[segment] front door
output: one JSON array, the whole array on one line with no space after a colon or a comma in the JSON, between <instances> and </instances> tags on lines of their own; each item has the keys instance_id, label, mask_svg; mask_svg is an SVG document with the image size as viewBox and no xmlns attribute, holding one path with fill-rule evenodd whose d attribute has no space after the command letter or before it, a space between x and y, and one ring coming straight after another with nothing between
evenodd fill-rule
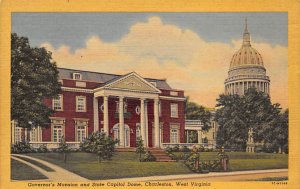
<instances>
[{"instance_id":1,"label":"front door","mask_svg":"<svg viewBox=\"0 0 300 189\"><path fill-rule=\"evenodd\" d=\"M130 147L130 130L128 125L126 123L125 126L125 134L124 132L125 136L124 136L125 138L125 147ZM116 140L120 140L120 135L119 124L115 124L113 128L113 138ZM120 144L121 143L117 143L116 146L119 146Z\"/></svg>"}]
</instances>

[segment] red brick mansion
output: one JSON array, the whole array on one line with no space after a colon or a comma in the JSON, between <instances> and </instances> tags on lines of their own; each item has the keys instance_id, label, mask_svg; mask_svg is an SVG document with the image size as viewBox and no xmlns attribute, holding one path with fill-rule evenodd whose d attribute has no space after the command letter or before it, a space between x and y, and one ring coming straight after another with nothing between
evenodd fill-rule
<instances>
[{"instance_id":1,"label":"red brick mansion","mask_svg":"<svg viewBox=\"0 0 300 189\"><path fill-rule=\"evenodd\" d=\"M144 141L146 147L162 147L163 143L169 144L184 143L185 137L184 127L185 123L185 104L184 91L173 89L169 86L165 79L158 79L144 78L134 72L123 75L118 75L78 70L59 68L59 75L62 86L62 92L57 99L46 99L45 103L55 111L51 117L51 124L48 128L37 127L30 130L19 128L13 121L12 126L12 144L27 139L33 146L37 147L44 143L49 148L57 148L63 135L70 146L77 147L90 134L95 131L101 131L106 133L119 141L118 147L135 147L137 137L141 136Z\"/></svg>"}]
</instances>

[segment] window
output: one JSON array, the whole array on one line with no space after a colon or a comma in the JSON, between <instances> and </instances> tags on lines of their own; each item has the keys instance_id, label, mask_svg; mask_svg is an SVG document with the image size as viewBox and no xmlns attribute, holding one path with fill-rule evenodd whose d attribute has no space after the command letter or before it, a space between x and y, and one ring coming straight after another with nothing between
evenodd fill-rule
<instances>
[{"instance_id":1,"label":"window","mask_svg":"<svg viewBox=\"0 0 300 189\"><path fill-rule=\"evenodd\" d=\"M170 91L170 95L173 96L178 96L178 92L176 91Z\"/></svg>"},{"instance_id":2,"label":"window","mask_svg":"<svg viewBox=\"0 0 300 189\"><path fill-rule=\"evenodd\" d=\"M141 138L140 124L141 123L136 123L136 142L140 136Z\"/></svg>"},{"instance_id":3,"label":"window","mask_svg":"<svg viewBox=\"0 0 300 189\"><path fill-rule=\"evenodd\" d=\"M76 80L82 80L82 75L79 73L73 73L73 79Z\"/></svg>"},{"instance_id":4,"label":"window","mask_svg":"<svg viewBox=\"0 0 300 189\"><path fill-rule=\"evenodd\" d=\"M61 142L62 137L63 133L62 125L54 125L53 128L53 134L52 132L53 136L52 134L53 138L53 142Z\"/></svg>"},{"instance_id":5,"label":"window","mask_svg":"<svg viewBox=\"0 0 300 189\"><path fill-rule=\"evenodd\" d=\"M76 137L77 141L78 142L83 142L85 140L86 136L86 127L84 126L77 126L77 130L76 135L77 133L77 139Z\"/></svg>"},{"instance_id":6,"label":"window","mask_svg":"<svg viewBox=\"0 0 300 189\"><path fill-rule=\"evenodd\" d=\"M30 141L32 142L36 142L37 140L37 129L36 128L32 128L30 131Z\"/></svg>"},{"instance_id":7,"label":"window","mask_svg":"<svg viewBox=\"0 0 300 189\"><path fill-rule=\"evenodd\" d=\"M77 96L76 99L76 111L79 112L85 112L86 110L86 97L84 96Z\"/></svg>"},{"instance_id":8,"label":"window","mask_svg":"<svg viewBox=\"0 0 300 189\"><path fill-rule=\"evenodd\" d=\"M54 112L55 111L63 111L63 96L62 95L58 95L58 97L53 99L53 104L52 104Z\"/></svg>"},{"instance_id":9,"label":"window","mask_svg":"<svg viewBox=\"0 0 300 189\"><path fill-rule=\"evenodd\" d=\"M150 82L153 86L157 87L157 86L156 82L152 82L154 81Z\"/></svg>"},{"instance_id":10,"label":"window","mask_svg":"<svg viewBox=\"0 0 300 189\"><path fill-rule=\"evenodd\" d=\"M22 128L20 127L15 127L15 142L21 142L22 141L21 132L22 132Z\"/></svg>"},{"instance_id":11,"label":"window","mask_svg":"<svg viewBox=\"0 0 300 189\"><path fill-rule=\"evenodd\" d=\"M170 143L178 143L178 129L171 129L170 134Z\"/></svg>"},{"instance_id":12,"label":"window","mask_svg":"<svg viewBox=\"0 0 300 189\"><path fill-rule=\"evenodd\" d=\"M178 104L171 104L171 117L174 118L178 118Z\"/></svg>"}]
</instances>

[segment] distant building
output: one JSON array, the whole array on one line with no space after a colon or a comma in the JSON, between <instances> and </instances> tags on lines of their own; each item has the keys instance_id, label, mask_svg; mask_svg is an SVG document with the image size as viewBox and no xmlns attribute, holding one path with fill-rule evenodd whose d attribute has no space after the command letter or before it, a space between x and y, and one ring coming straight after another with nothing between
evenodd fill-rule
<instances>
[{"instance_id":1,"label":"distant building","mask_svg":"<svg viewBox=\"0 0 300 189\"><path fill-rule=\"evenodd\" d=\"M120 140L117 146L122 148L135 147L137 137L141 136L146 147L163 147L164 144L176 144L184 142L185 106L185 102L184 91L171 88L168 84L165 79L144 78L134 72L124 75L119 75L60 68L59 69L59 78L62 85L62 92L57 99L45 99L45 104L56 112L50 117L51 121L51 126L46 128L38 127L29 130L18 127L16 122L12 122L12 143L18 142L22 140L28 141L32 146L37 147L43 144L50 148L57 148L62 137L65 136L67 142L70 146L75 148L89 136L92 132L101 131L106 133L114 138Z\"/></svg>"},{"instance_id":2,"label":"distant building","mask_svg":"<svg viewBox=\"0 0 300 189\"><path fill-rule=\"evenodd\" d=\"M264 66L262 57L260 53L255 49L251 45L250 39L250 35L247 24L247 18L245 21L245 27L243 35L243 40L242 47L233 55L230 63L230 67L228 73L228 77L225 81L225 94L230 95L236 94L240 95L244 95L246 90L250 88L256 88L256 90L269 94L270 92L270 79L266 74L266 70ZM253 132L254 134L253 128L250 128L248 132L248 138L246 150L248 152L255 152L255 144L253 140Z\"/></svg>"},{"instance_id":3,"label":"distant building","mask_svg":"<svg viewBox=\"0 0 300 189\"><path fill-rule=\"evenodd\" d=\"M269 94L270 80L266 74L266 70L264 66L262 57L260 53L251 46L250 39L250 34L247 27L247 20L246 20L244 33L243 34L243 40L242 47L233 55L230 63L230 67L228 73L228 77L225 81L225 94L235 94L244 95L245 91L251 87L255 87L259 91Z\"/></svg>"},{"instance_id":4,"label":"distant building","mask_svg":"<svg viewBox=\"0 0 300 189\"><path fill-rule=\"evenodd\" d=\"M215 111L214 110L210 110L211 114L212 115L210 121L210 129L206 131L203 130L203 122L202 124L201 120L185 120L185 137L186 137L185 141L187 146L190 146L194 144L198 144L208 148L216 148L216 140L218 128L217 123L214 119L215 113ZM197 138L192 143L191 138L191 137L195 134Z\"/></svg>"}]
</instances>

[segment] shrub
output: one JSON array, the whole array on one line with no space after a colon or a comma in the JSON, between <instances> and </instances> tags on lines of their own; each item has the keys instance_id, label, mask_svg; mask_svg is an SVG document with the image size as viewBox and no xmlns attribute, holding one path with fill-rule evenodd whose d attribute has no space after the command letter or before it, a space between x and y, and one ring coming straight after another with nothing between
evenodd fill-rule
<instances>
[{"instance_id":1,"label":"shrub","mask_svg":"<svg viewBox=\"0 0 300 189\"><path fill-rule=\"evenodd\" d=\"M180 154L180 155L179 159L182 160L186 161L191 155L190 153L184 153Z\"/></svg>"},{"instance_id":2,"label":"shrub","mask_svg":"<svg viewBox=\"0 0 300 189\"><path fill-rule=\"evenodd\" d=\"M171 152L168 154L171 159L174 160L178 161L179 159L176 155Z\"/></svg>"},{"instance_id":3,"label":"shrub","mask_svg":"<svg viewBox=\"0 0 300 189\"><path fill-rule=\"evenodd\" d=\"M110 160L113 155L114 150L115 146L118 142L119 141L115 140L110 136L106 136L106 134L98 131L93 133L82 143L81 148L83 151L91 153L96 153L98 156L98 162L100 163L102 158L103 159L106 160Z\"/></svg>"},{"instance_id":4,"label":"shrub","mask_svg":"<svg viewBox=\"0 0 300 189\"><path fill-rule=\"evenodd\" d=\"M191 150L186 146L181 146L179 149L180 152L190 152Z\"/></svg>"},{"instance_id":5,"label":"shrub","mask_svg":"<svg viewBox=\"0 0 300 189\"><path fill-rule=\"evenodd\" d=\"M165 151L167 154L172 153L172 148L170 147L166 147L164 151Z\"/></svg>"},{"instance_id":6,"label":"shrub","mask_svg":"<svg viewBox=\"0 0 300 189\"><path fill-rule=\"evenodd\" d=\"M43 145L39 146L39 148L37 150L38 153L44 153L49 152L49 151L44 143Z\"/></svg>"},{"instance_id":7,"label":"shrub","mask_svg":"<svg viewBox=\"0 0 300 189\"><path fill-rule=\"evenodd\" d=\"M139 154L139 160L141 163L142 159L142 154L145 153L145 150L143 141L141 137L138 137L138 138L136 142L136 151L135 152Z\"/></svg>"},{"instance_id":8,"label":"shrub","mask_svg":"<svg viewBox=\"0 0 300 189\"><path fill-rule=\"evenodd\" d=\"M179 152L179 145L175 145L172 149L172 152Z\"/></svg>"},{"instance_id":9,"label":"shrub","mask_svg":"<svg viewBox=\"0 0 300 189\"><path fill-rule=\"evenodd\" d=\"M17 143L12 145L11 148L11 153L17 153L15 154L24 153L29 153L34 152L33 148L26 142L24 141L22 142L17 142Z\"/></svg>"},{"instance_id":10,"label":"shrub","mask_svg":"<svg viewBox=\"0 0 300 189\"><path fill-rule=\"evenodd\" d=\"M156 161L156 159L154 155L149 151L147 151L144 156L143 161L148 162Z\"/></svg>"}]
</instances>

